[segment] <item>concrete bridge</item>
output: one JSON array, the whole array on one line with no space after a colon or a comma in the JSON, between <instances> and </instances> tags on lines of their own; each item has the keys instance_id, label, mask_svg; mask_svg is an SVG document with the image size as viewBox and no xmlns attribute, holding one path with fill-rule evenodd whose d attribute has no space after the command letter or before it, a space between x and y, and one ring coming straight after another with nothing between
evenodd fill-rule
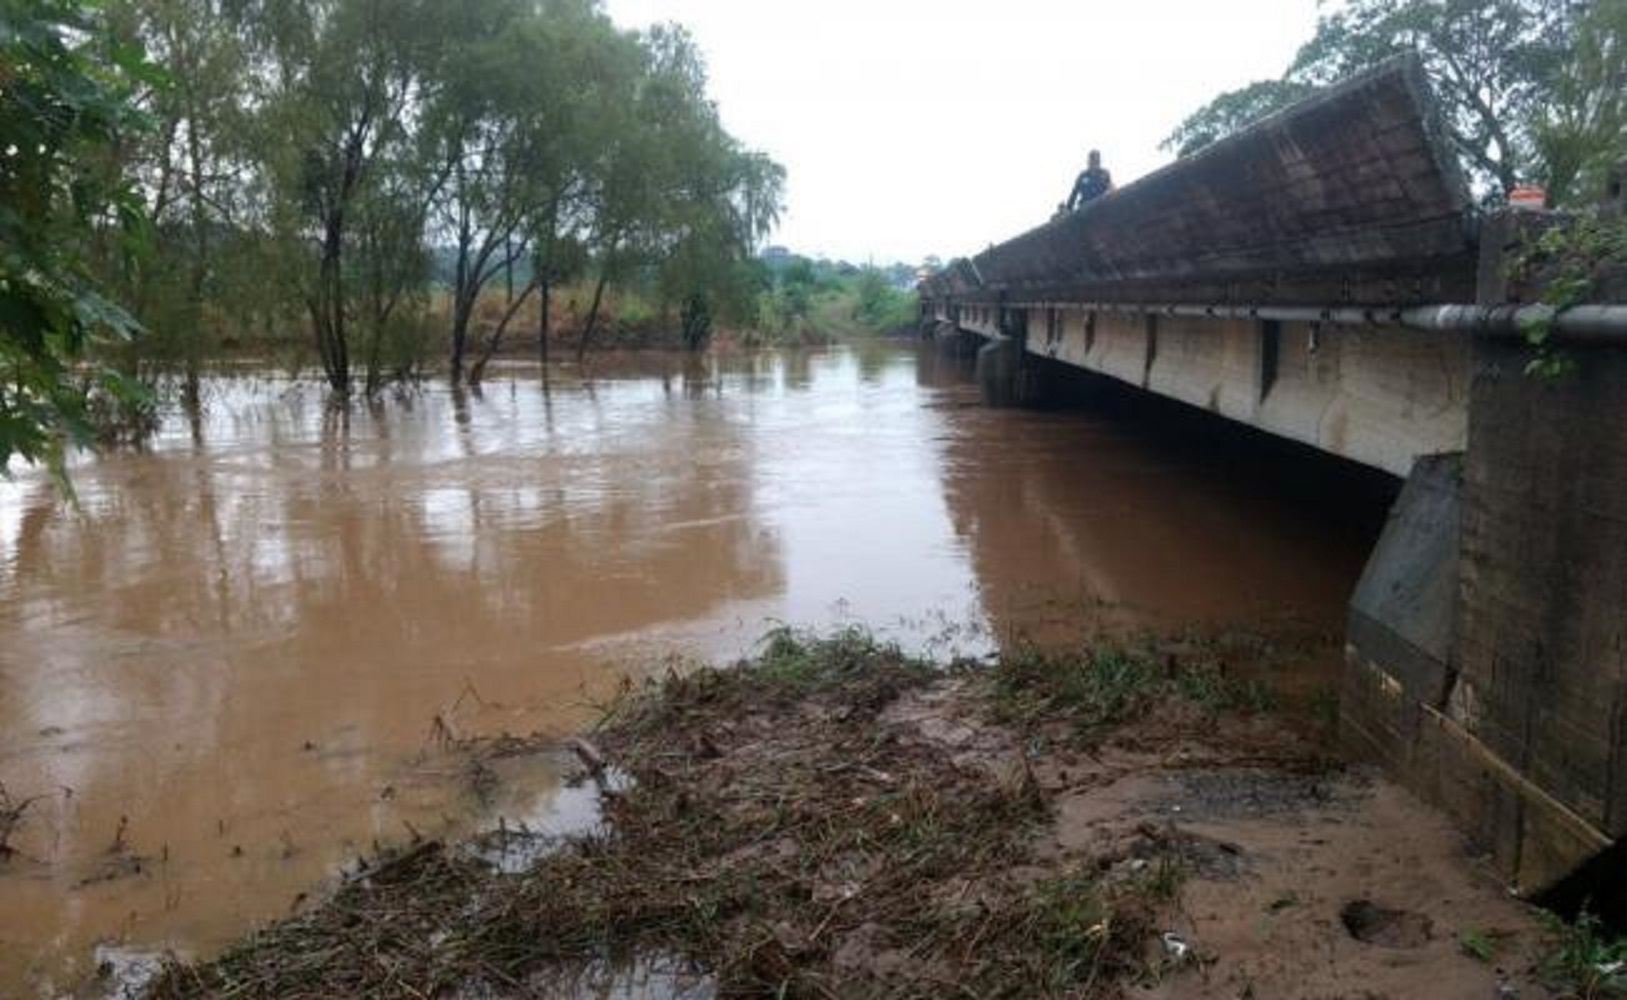
<instances>
[{"instance_id":1,"label":"concrete bridge","mask_svg":"<svg viewBox=\"0 0 1627 1000\"><path fill-rule=\"evenodd\" d=\"M1419 65L1402 59L1347 82L1084 207L951 266L921 285L923 327L949 350L976 350L985 396L992 404L1038 402L1058 366L1100 374L1407 479L1351 603L1341 727L1350 745L1456 815L1523 890L1560 890L1614 859L1627 827L1627 311L1626 280L1606 273L1597 286L1603 301L1556 312L1540 303L1541 286L1511 276L1513 258L1550 219L1541 213L1480 213L1447 145ZM1557 379L1526 374L1535 350L1523 335L1537 323L1571 364Z\"/></svg>"}]
</instances>

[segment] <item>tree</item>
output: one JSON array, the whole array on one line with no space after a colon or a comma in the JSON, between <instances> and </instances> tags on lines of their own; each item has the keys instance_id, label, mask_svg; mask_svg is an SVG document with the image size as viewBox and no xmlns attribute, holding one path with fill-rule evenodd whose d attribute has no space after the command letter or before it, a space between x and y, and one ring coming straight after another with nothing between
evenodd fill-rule
<instances>
[{"instance_id":1,"label":"tree","mask_svg":"<svg viewBox=\"0 0 1627 1000\"><path fill-rule=\"evenodd\" d=\"M538 104L546 105L560 93L554 86L531 86L542 74L533 71L538 50L512 43L522 11L516 4L473 4L470 11L487 24L446 64L446 81L428 115L441 158L448 164L448 177L435 206L438 227L453 237L455 252L450 294L451 377L454 383L463 378L471 322L482 291L499 274L512 275L515 263L528 255L529 230L524 227L535 191L540 156L547 152L546 139L532 133Z\"/></svg>"},{"instance_id":2,"label":"tree","mask_svg":"<svg viewBox=\"0 0 1627 1000\"><path fill-rule=\"evenodd\" d=\"M422 285L428 270L401 267L402 262L423 262L423 222L443 174L422 158L420 112L435 82L429 71L460 19L431 0L265 0L250 19L260 38L260 93L253 94L261 165L269 189L268 220L272 238L293 248L299 291L327 382L339 394L350 391L353 373L352 321L359 319L368 338L361 356L376 359L384 327L407 292ZM367 383L376 384L380 373L369 370Z\"/></svg>"},{"instance_id":3,"label":"tree","mask_svg":"<svg viewBox=\"0 0 1627 1000\"><path fill-rule=\"evenodd\" d=\"M764 155L741 150L733 141L721 136L713 140L708 157L690 163L696 193L702 195L686 202L672 222L676 239L672 250L660 264L661 293L664 302L682 302L683 343L690 351L706 346L714 317L733 322L755 319L758 298L766 283L755 254L756 247L777 219L785 171Z\"/></svg>"},{"instance_id":4,"label":"tree","mask_svg":"<svg viewBox=\"0 0 1627 1000\"><path fill-rule=\"evenodd\" d=\"M60 0L0 0L0 473L14 454L31 463L43 461L61 474L64 440L88 441L87 388L74 377L72 367L93 340L130 336L137 328L135 320L101 293L87 263L92 243L99 239L117 241L140 226L139 208L119 174L115 148L135 125L131 94L138 82L153 77L139 50L112 44L104 23L81 5Z\"/></svg>"},{"instance_id":5,"label":"tree","mask_svg":"<svg viewBox=\"0 0 1627 1000\"><path fill-rule=\"evenodd\" d=\"M1290 80L1263 80L1222 94L1188 117L1161 143L1161 148L1173 151L1179 157L1185 157L1233 133L1314 93L1315 87L1306 83Z\"/></svg>"},{"instance_id":6,"label":"tree","mask_svg":"<svg viewBox=\"0 0 1627 1000\"><path fill-rule=\"evenodd\" d=\"M609 285L633 282L683 312L695 337L750 295L751 277L740 266L778 211L783 174L770 160L740 147L721 126L705 91L704 65L688 37L672 27L641 34L617 30L597 0L271 0L1 0L0 39L8 48L0 79L9 121L0 143L54 128L49 143L20 142L1 161L8 187L0 212L7 227L52 223L64 238L7 239L5 267L23 285L51 273L58 302L98 313L79 325L55 324L71 341L60 350L14 319L7 322L7 357L26 346L35 367L54 357L63 371L92 329L124 329L124 315L92 295L92 272L156 322L159 333L110 356L139 376L162 366L179 366L194 402L203 359L248 328L304 327L330 388L346 394L359 377L367 393L415 370L429 338L431 243L448 248L450 373L477 382L511 323L534 298L540 299L539 337L546 351L550 297L559 283L591 276L595 293L580 347L586 348ZM85 59L92 50L119 55L144 45L171 67L170 77L124 75ZM107 222L110 208L155 220L134 255ZM155 127L139 136L90 103L103 95L128 119L133 103ZM484 323L479 305L501 278L506 295L499 319ZM48 90L68 110L60 122L29 88ZM18 387L3 399L8 414L34 399ZM47 269L23 255L47 250L58 256Z\"/></svg>"},{"instance_id":7,"label":"tree","mask_svg":"<svg viewBox=\"0 0 1627 1000\"><path fill-rule=\"evenodd\" d=\"M1418 53L1445 111L1449 135L1472 172L1495 181L1505 192L1531 171L1535 160L1532 132L1553 73L1565 56L1565 4L1560 0L1356 0L1319 19L1315 35L1298 53L1286 78L1323 87L1402 52Z\"/></svg>"},{"instance_id":8,"label":"tree","mask_svg":"<svg viewBox=\"0 0 1627 1000\"><path fill-rule=\"evenodd\" d=\"M247 70L247 53L223 0L115 0L107 6L109 21L120 37L140 47L169 70L162 80L134 95L152 126L119 146L125 172L135 183L153 227L133 267L124 272L104 266L110 280L119 279L126 298L146 321L148 332L139 342L139 352L124 360L133 372L147 359L181 367L185 400L196 405L201 362L220 341L215 316L240 310L245 282L232 280L231 265L245 247L236 237L246 163L242 140L243 110L237 81Z\"/></svg>"},{"instance_id":9,"label":"tree","mask_svg":"<svg viewBox=\"0 0 1627 1000\"><path fill-rule=\"evenodd\" d=\"M525 17L516 8L502 27L473 43L448 76L446 107L432 111L432 117L451 124L452 172L439 206L439 226L454 237L455 251L451 293L451 375L455 382L462 376L468 351L477 351L469 370L469 381L478 382L513 319L533 294L539 295L540 336L545 353L551 289L579 274L583 263L579 232L585 227L589 179L610 137L602 127L588 127L631 80L632 41L618 33L595 5L578 0L549 0ZM471 344L471 323L483 292L501 274L509 279L504 313L479 344ZM511 278L522 267L530 273L517 292Z\"/></svg>"},{"instance_id":10,"label":"tree","mask_svg":"<svg viewBox=\"0 0 1627 1000\"><path fill-rule=\"evenodd\" d=\"M1534 131L1536 151L1545 171L1543 179L1551 205L1563 206L1586 201L1600 193L1608 169L1627 154L1627 0L1596 0L1576 15L1569 58L1560 62Z\"/></svg>"},{"instance_id":11,"label":"tree","mask_svg":"<svg viewBox=\"0 0 1627 1000\"><path fill-rule=\"evenodd\" d=\"M587 240L597 271L593 299L576 350L581 359L596 326L605 289L611 282L649 275L665 307L680 306L686 341L696 347L705 342L713 315L745 316L754 310L758 286L750 264L757 242L770 231L778 216L783 196L784 169L762 154L744 149L724 130L706 93L706 71L700 52L684 29L666 24L639 37L639 62L620 118L602 114L602 120L616 123L603 167L592 183L594 222Z\"/></svg>"},{"instance_id":12,"label":"tree","mask_svg":"<svg viewBox=\"0 0 1627 1000\"><path fill-rule=\"evenodd\" d=\"M1263 81L1223 95L1186 119L1164 143L1185 155L1293 101L1401 53L1417 53L1443 106L1447 133L1472 175L1503 190L1543 171L1535 132L1571 42L1572 21L1563 0L1351 0L1320 17L1313 37L1303 45L1281 80ZM1601 6L1622 0L1598 0Z\"/></svg>"}]
</instances>

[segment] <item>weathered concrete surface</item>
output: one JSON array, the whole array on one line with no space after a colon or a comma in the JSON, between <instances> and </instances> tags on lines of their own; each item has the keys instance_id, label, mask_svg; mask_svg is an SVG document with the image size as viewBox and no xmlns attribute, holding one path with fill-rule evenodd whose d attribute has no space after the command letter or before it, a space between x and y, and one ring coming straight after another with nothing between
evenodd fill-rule
<instances>
[{"instance_id":1,"label":"weathered concrete surface","mask_svg":"<svg viewBox=\"0 0 1627 1000\"><path fill-rule=\"evenodd\" d=\"M1448 807L1518 887L1544 890L1627 833L1627 547L1627 347L1568 347L1577 365L1574 374L1553 382L1525 374L1530 351L1520 343L1484 337L1475 343L1470 437L1461 472L1425 461L1411 477L1351 605L1350 663L1341 721L1354 749L1378 759L1425 796ZM1450 617L1442 617L1442 579L1452 582Z\"/></svg>"},{"instance_id":2,"label":"weathered concrete surface","mask_svg":"<svg viewBox=\"0 0 1627 1000\"><path fill-rule=\"evenodd\" d=\"M948 355L964 357L971 356L982 346L983 341L976 333L966 330L949 321L940 321L933 325L931 335L935 345L940 352Z\"/></svg>"},{"instance_id":3,"label":"weathered concrete surface","mask_svg":"<svg viewBox=\"0 0 1627 1000\"><path fill-rule=\"evenodd\" d=\"M1568 347L1577 366L1573 374L1553 382L1524 374L1529 351L1515 342L1485 340L1476 345L1462 540L1462 580L1457 623L1456 682L1448 712L1474 738L1593 830L1612 840L1627 834L1627 431L1627 347ZM1529 884L1542 885L1575 863L1576 824L1539 800L1498 792L1479 805L1498 835L1493 845L1499 858Z\"/></svg>"},{"instance_id":4,"label":"weathered concrete surface","mask_svg":"<svg viewBox=\"0 0 1627 1000\"><path fill-rule=\"evenodd\" d=\"M1463 449L1466 437L1469 339L1464 335L1425 336L1405 329L1139 315L1056 308L1029 311L1027 344L1031 353L1104 375L1403 477L1419 456Z\"/></svg>"},{"instance_id":5,"label":"weathered concrete surface","mask_svg":"<svg viewBox=\"0 0 1627 1000\"><path fill-rule=\"evenodd\" d=\"M1454 627L1459 587L1459 545L1463 455L1451 454L1420 459L1392 508L1389 519L1351 599L1346 649L1349 666L1341 706L1341 724L1345 741L1363 757L1380 761L1395 773L1412 777L1415 788L1421 784L1413 758L1425 706L1444 708L1451 681Z\"/></svg>"}]
</instances>

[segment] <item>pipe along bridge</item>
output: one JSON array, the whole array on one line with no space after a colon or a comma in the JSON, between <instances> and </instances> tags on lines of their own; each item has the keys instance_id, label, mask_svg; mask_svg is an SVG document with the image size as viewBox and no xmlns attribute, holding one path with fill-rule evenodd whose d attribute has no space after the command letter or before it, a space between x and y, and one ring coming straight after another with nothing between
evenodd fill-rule
<instances>
[{"instance_id":1,"label":"pipe along bridge","mask_svg":"<svg viewBox=\"0 0 1627 1000\"><path fill-rule=\"evenodd\" d=\"M1617 272L1594 282L1604 300L1558 312L1540 304L1541 283L1510 275L1521 248L1555 218L1539 212L1478 212L1456 163L1419 64L1401 58L1335 87L1066 215L946 268L920 285L923 330L948 351L976 351L985 399L995 405L1041 402L1060 366L1099 374L1406 479L1350 604L1340 730L1349 747L1451 813L1521 890L1563 896L1618 862L1627 823L1627 308L1627 280ZM1536 350L1524 336L1537 325L1568 362L1557 377L1527 374Z\"/></svg>"}]
</instances>

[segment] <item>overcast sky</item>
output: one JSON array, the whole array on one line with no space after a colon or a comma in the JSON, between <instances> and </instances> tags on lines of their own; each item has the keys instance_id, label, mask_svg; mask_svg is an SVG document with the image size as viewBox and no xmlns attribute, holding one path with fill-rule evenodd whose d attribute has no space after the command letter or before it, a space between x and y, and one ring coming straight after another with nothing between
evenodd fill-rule
<instances>
[{"instance_id":1,"label":"overcast sky","mask_svg":"<svg viewBox=\"0 0 1627 1000\"><path fill-rule=\"evenodd\" d=\"M1315 0L681 0L606 0L611 17L626 28L673 20L688 26L708 59L712 93L732 134L771 155L788 170L787 207L775 240L803 253L879 263L964 255L1042 222L1067 193L1089 147L1098 147L1119 185L1168 161L1157 144L1186 114L1223 90L1280 73L1315 25Z\"/></svg>"}]
</instances>

